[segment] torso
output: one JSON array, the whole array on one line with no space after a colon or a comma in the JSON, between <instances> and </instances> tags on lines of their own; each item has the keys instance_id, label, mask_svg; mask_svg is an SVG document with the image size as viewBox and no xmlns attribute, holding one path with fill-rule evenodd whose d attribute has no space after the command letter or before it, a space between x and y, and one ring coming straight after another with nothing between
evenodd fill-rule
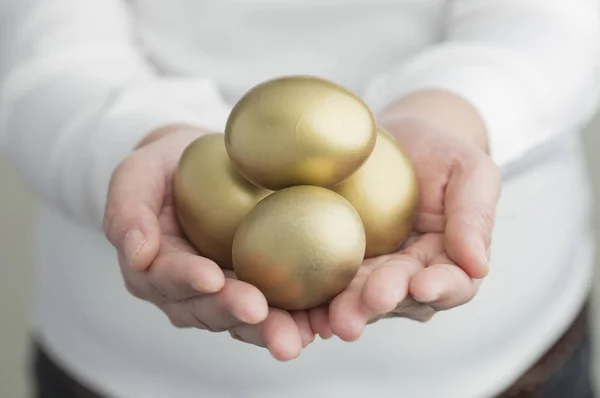
<instances>
[{"instance_id":1,"label":"torso","mask_svg":"<svg viewBox=\"0 0 600 398\"><path fill-rule=\"evenodd\" d=\"M50 210L41 208L38 226L38 294L36 326L50 350L56 350L69 369L94 384L99 383L118 398L213 397L343 397L478 398L501 390L542 353L569 323L586 296L592 268L587 177L577 149L551 155L546 162L515 174L506 183L498 212L491 271L476 299L463 307L437 315L425 325L402 319L386 320L369 326L360 341L348 344L338 340L316 341L297 360L284 364L276 363L265 350L234 341L226 334L174 329L160 311L126 293L113 250L101 235L81 230ZM341 0L173 1L133 1L137 33L144 51L164 75L214 78L229 104L258 81L283 74L313 74L333 79L360 94L373 76L399 64L403 58L438 40L439 19L444 11L444 1ZM542 330L556 330L556 335L539 336Z\"/></svg>"},{"instance_id":2,"label":"torso","mask_svg":"<svg viewBox=\"0 0 600 398\"><path fill-rule=\"evenodd\" d=\"M162 0L132 1L139 40L149 58L166 74L202 77L208 77L217 81L227 100L234 101L246 90L259 81L280 75L293 74L311 74L334 80L359 94L373 76L386 71L400 63L404 57L438 40L445 2L438 0L315 0L311 1L293 0L265 0L251 1L239 0L195 1L177 0L169 2L169 12L165 12Z\"/></svg>"}]
</instances>

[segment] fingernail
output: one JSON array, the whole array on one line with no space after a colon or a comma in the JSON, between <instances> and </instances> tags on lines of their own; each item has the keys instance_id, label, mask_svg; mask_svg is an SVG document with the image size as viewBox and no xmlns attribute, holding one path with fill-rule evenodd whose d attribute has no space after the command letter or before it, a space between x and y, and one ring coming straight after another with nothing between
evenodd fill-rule
<instances>
[{"instance_id":1,"label":"fingernail","mask_svg":"<svg viewBox=\"0 0 600 398\"><path fill-rule=\"evenodd\" d=\"M124 239L123 244L123 253L126 261L129 266L132 266L137 255L142 247L146 243L146 239L143 233L138 229L133 229L127 233Z\"/></svg>"},{"instance_id":2,"label":"fingernail","mask_svg":"<svg viewBox=\"0 0 600 398\"><path fill-rule=\"evenodd\" d=\"M307 342L304 344L303 343L304 348L313 343L315 339L315 335L312 333L305 331L303 331L302 336L303 342Z\"/></svg>"}]
</instances>

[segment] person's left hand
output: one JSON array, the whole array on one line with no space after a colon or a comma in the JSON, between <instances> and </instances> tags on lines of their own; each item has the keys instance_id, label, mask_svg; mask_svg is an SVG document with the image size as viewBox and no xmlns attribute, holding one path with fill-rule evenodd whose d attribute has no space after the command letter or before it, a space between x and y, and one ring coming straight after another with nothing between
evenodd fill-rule
<instances>
[{"instance_id":1,"label":"person's left hand","mask_svg":"<svg viewBox=\"0 0 600 398\"><path fill-rule=\"evenodd\" d=\"M336 335L344 341L354 341L360 337L366 325L383 318L404 317L423 322L429 320L436 311L446 310L465 304L475 296L481 280L488 272L489 251L501 181L499 170L486 153L484 139L468 140L448 133L421 119L398 117L389 120L385 127L395 136L415 167L420 193L419 211L414 234L402 246L398 252L366 260L351 284L328 305L311 310L310 314L312 330L324 339Z\"/></svg>"},{"instance_id":2,"label":"person's left hand","mask_svg":"<svg viewBox=\"0 0 600 398\"><path fill-rule=\"evenodd\" d=\"M311 326L314 332L319 334L323 338L328 338L335 334L345 341L354 341L360 337L366 325L384 318L401 317L423 322L427 321L438 311L452 308L466 303L475 296L480 280L471 278L449 258L445 250L443 233L427 233L411 237L397 253L366 259L350 285L328 305L311 310Z\"/></svg>"}]
</instances>

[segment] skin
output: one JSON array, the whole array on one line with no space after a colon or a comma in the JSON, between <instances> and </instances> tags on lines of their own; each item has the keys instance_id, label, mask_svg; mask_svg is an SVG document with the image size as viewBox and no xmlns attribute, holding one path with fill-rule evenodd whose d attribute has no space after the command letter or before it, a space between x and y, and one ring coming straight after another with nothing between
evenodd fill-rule
<instances>
[{"instance_id":1,"label":"skin","mask_svg":"<svg viewBox=\"0 0 600 398\"><path fill-rule=\"evenodd\" d=\"M290 313L280 310L268 308L266 300L257 288L237 280L231 271L223 271L216 263L199 255L185 239L176 219L171 196L172 177L180 157L187 145L204 132L191 126L178 125L165 127L151 133L141 141L133 152L115 170L110 183L104 221L104 230L107 238L117 250L119 262L126 288L134 296L153 304L163 311L174 326L180 328L195 328L212 332L228 331L236 339L268 348L273 357L282 361L293 359L299 355L301 350L314 340L315 335L311 328L307 312Z\"/></svg>"},{"instance_id":2,"label":"skin","mask_svg":"<svg viewBox=\"0 0 600 398\"><path fill-rule=\"evenodd\" d=\"M190 142L204 132L192 126L180 125L166 126L148 134L114 172L109 189L104 225L106 237L116 249L125 284L131 294L158 307L177 328L195 328L212 332L228 331L232 338L266 348L275 359L285 362L294 359L319 335L324 339L335 335L348 342L358 339L367 325L384 318L403 317L423 322L428 320L438 311L450 309L468 302L475 296L479 283L488 273L489 249L501 184L499 171L488 155L485 127L474 108L453 94L437 91L417 92L401 99L388 109L378 122L392 133L407 152L416 168L421 194L420 210L415 233L397 253L367 260L350 286L327 306L292 313L268 307L264 297L255 287L237 280L232 272L223 271L212 261L199 256L186 241L175 219L170 194L172 176L181 153Z\"/></svg>"},{"instance_id":3,"label":"skin","mask_svg":"<svg viewBox=\"0 0 600 398\"><path fill-rule=\"evenodd\" d=\"M406 151L415 167L420 191L420 209L414 234L397 253L367 260L350 286L327 307L311 312L311 324L314 331L325 338L335 335L346 341L353 341L359 338L366 325L383 318L402 317L424 322L430 319L438 311L446 310L465 304L475 296L482 279L487 275L490 247L497 204L501 191L501 179L499 170L489 157L485 126L474 108L462 99L449 93L437 91L428 91L413 94L400 100L388 109L378 122L391 132Z\"/></svg>"}]
</instances>

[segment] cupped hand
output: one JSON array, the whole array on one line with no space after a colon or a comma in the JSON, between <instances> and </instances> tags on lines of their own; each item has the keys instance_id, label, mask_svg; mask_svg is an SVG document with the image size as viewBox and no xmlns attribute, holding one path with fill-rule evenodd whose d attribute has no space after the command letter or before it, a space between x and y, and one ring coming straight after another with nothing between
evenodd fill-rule
<instances>
[{"instance_id":1,"label":"cupped hand","mask_svg":"<svg viewBox=\"0 0 600 398\"><path fill-rule=\"evenodd\" d=\"M187 145L203 133L198 129L186 126L169 126L149 134L138 146L117 168L112 176L105 213L104 228L106 236L117 251L120 267L127 290L136 297L151 303L162 310L174 326L181 328L191 327L212 332L229 331L232 337L248 343L268 348L272 356L281 361L293 359L314 339L307 312L290 313L269 307L263 294L254 286L237 280L232 272L225 272L214 262L198 254L186 239L176 219L172 195L172 178L180 157Z\"/></svg>"},{"instance_id":2,"label":"cupped hand","mask_svg":"<svg viewBox=\"0 0 600 398\"><path fill-rule=\"evenodd\" d=\"M450 309L465 304L474 297L481 281L488 273L489 252L495 217L495 210L500 194L501 182L499 170L489 157L481 140L471 140L449 134L441 128L423 119L397 116L386 119L384 127L394 135L414 165L420 190L419 212L415 227L415 234L408 239L396 253L366 260L350 286L333 300L328 307L315 308L310 315L313 330L325 338L335 335L346 341L358 340L366 325L382 318L403 317L426 322L438 311Z\"/></svg>"}]
</instances>

